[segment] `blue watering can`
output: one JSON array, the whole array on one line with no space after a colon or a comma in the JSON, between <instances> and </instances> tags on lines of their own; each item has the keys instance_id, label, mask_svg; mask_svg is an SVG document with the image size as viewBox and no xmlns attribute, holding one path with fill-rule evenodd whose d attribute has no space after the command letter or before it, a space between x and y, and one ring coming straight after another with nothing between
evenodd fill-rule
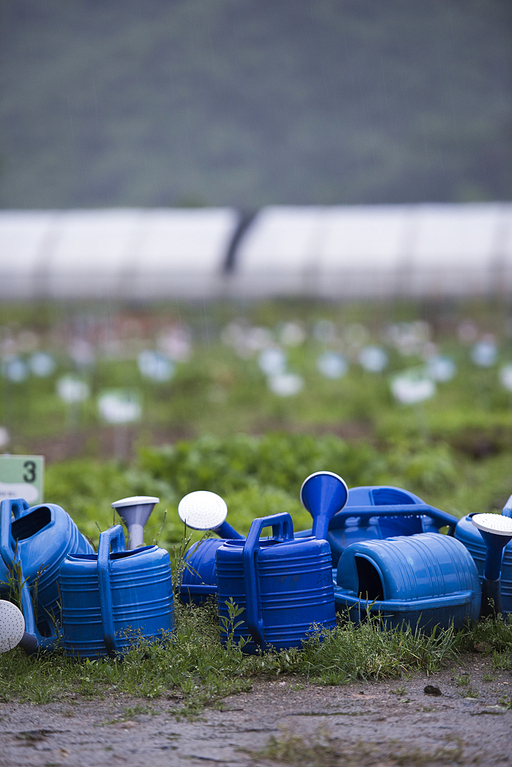
<instances>
[{"instance_id":1,"label":"blue watering can","mask_svg":"<svg viewBox=\"0 0 512 767\"><path fill-rule=\"evenodd\" d=\"M54 624L60 620L60 599L57 580L60 565L68 553L93 553L93 547L81 533L69 515L57 504L45 504L29 507L26 501L21 499L4 499L0 505L0 593L7 595L15 563L21 568L26 588L22 589L22 600L29 633L37 632L48 638L52 637ZM28 617L27 610L32 594L36 599L36 619Z\"/></svg>"},{"instance_id":2,"label":"blue watering can","mask_svg":"<svg viewBox=\"0 0 512 767\"><path fill-rule=\"evenodd\" d=\"M67 654L87 658L125 653L136 639L164 638L175 628L174 607L169 553L155 545L126 550L122 525L117 525L100 534L98 554L74 554L67 557L60 567L59 580L62 599L62 644Z\"/></svg>"},{"instance_id":3,"label":"blue watering can","mask_svg":"<svg viewBox=\"0 0 512 767\"><path fill-rule=\"evenodd\" d=\"M180 587L180 600L185 603L191 603L200 604L217 593L217 584L215 568L215 558L217 550L225 543L227 539L216 539L210 538L195 543L187 550L184 560L184 567Z\"/></svg>"},{"instance_id":4,"label":"blue watering can","mask_svg":"<svg viewBox=\"0 0 512 767\"><path fill-rule=\"evenodd\" d=\"M390 486L361 486L349 489L347 502L343 509L335 513L330 519L325 536L331 546L333 566L337 566L340 557L345 549L353 543L366 540L379 540L400 535L410 535L429 532L437 532L446 526L450 535L454 534L457 518L426 503L416 495L403 489ZM296 535L308 535L315 532L314 526L312 531L306 530Z\"/></svg>"},{"instance_id":5,"label":"blue watering can","mask_svg":"<svg viewBox=\"0 0 512 767\"><path fill-rule=\"evenodd\" d=\"M345 548L356 541L387 538L393 536L439 531L446 526L450 535L454 532L457 518L425 503L418 496L399 488L387 486L365 486L348 489L342 478L332 472L322 471L310 475L303 483L300 493L301 502L313 517L313 529L296 532L294 537L314 537L327 539L331 547L333 566L337 566L338 561ZM216 551L223 543L213 539L194 544L186 553L186 564L180 594L181 600L199 602L216 592L214 559ZM201 491L187 495L180 503L188 508L188 497L197 496L186 524L195 529L211 529L226 538L241 538L240 534L231 535L221 527L227 513L227 508L223 500L214 494ZM224 514L208 509L209 496L217 498L212 504L216 509L223 508Z\"/></svg>"},{"instance_id":6,"label":"blue watering can","mask_svg":"<svg viewBox=\"0 0 512 767\"><path fill-rule=\"evenodd\" d=\"M224 540L216 552L217 601L221 626L221 637L224 644L231 637L236 643L241 639L245 640L244 652L253 653L258 649L274 648L279 650L299 646L316 630L334 628L336 624L330 547L326 541L314 538L294 538L292 518L287 512L253 520L247 539ZM233 601L244 610L230 628L229 600ZM268 526L272 526L272 537L260 539L261 531Z\"/></svg>"},{"instance_id":7,"label":"blue watering can","mask_svg":"<svg viewBox=\"0 0 512 767\"><path fill-rule=\"evenodd\" d=\"M380 540L359 541L348 546L338 561L335 590L336 609L349 611L351 619L358 623L368 614L380 614L386 626L399 627L406 625L430 631L436 626L446 629L450 624L459 629L466 620L475 621L480 617L481 590L476 567L466 548L453 537L432 533L423 533Z\"/></svg>"},{"instance_id":8,"label":"blue watering can","mask_svg":"<svg viewBox=\"0 0 512 767\"><path fill-rule=\"evenodd\" d=\"M478 515L473 513L465 516L458 521L455 530L455 537L465 545L474 560L480 579L483 588L486 588L484 573L488 549L485 541L480 531L473 521ZM512 543L502 539L503 545L500 549L500 588L499 592L500 610L505 615L512 614ZM511 518L512 514L512 495L504 506L501 516ZM498 517L501 515L492 515Z\"/></svg>"},{"instance_id":9,"label":"blue watering can","mask_svg":"<svg viewBox=\"0 0 512 767\"><path fill-rule=\"evenodd\" d=\"M196 491L185 496L180 502L178 509L180 517L190 528L201 530L212 530L222 536L223 540L208 539L193 544L187 552L185 558L185 568L180 589L180 599L185 602L201 603L206 597L216 593L217 584L216 580L215 563L216 552L227 539L244 540L241 535L225 522L227 507L223 499L214 493L206 491ZM344 507L349 493L346 484L342 478L332 472L322 471L311 475L303 482L300 493L301 501L313 518L313 529L295 534L296 538L312 537L325 540L330 519Z\"/></svg>"},{"instance_id":10,"label":"blue watering can","mask_svg":"<svg viewBox=\"0 0 512 767\"><path fill-rule=\"evenodd\" d=\"M185 526L195 530L203 531L210 530L219 535L221 539L206 539L195 543L187 550L184 560L184 568L180 588L180 600L185 603L193 602L199 604L205 601L208 597L216 594L217 588L215 569L215 557L217 549L228 539L244 539L241 535L225 521L227 514L227 505L221 497L213 492L200 490L191 492L182 498L178 506L178 513Z\"/></svg>"}]
</instances>

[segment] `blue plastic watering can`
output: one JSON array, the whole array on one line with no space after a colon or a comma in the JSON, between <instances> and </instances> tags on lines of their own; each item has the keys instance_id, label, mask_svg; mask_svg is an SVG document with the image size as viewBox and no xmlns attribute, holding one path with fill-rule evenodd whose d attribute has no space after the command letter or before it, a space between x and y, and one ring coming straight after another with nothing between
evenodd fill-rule
<instances>
[{"instance_id":1,"label":"blue plastic watering can","mask_svg":"<svg viewBox=\"0 0 512 767\"><path fill-rule=\"evenodd\" d=\"M232 627L231 638L236 642L242 639L246 641L244 651L250 653L262 648L286 649L300 646L316 629L334 629L336 622L330 548L326 541L314 538L294 538L292 518L287 512L254 520L246 540L234 539L225 541L216 551L217 598L221 627L222 642L226 642L230 634L228 601L232 599L244 611ZM268 526L272 526L272 537L260 539L260 533Z\"/></svg>"},{"instance_id":2,"label":"blue plastic watering can","mask_svg":"<svg viewBox=\"0 0 512 767\"><path fill-rule=\"evenodd\" d=\"M341 478L330 472L316 472L308 477L302 485L300 495L303 504L313 517L313 529L294 532L295 538L306 538L312 536L325 539L330 543L333 566L336 567L342 552L352 543L365 540L379 540L398 535L410 535L418 533L439 532L441 528L447 527L449 534L453 535L457 522L457 518L425 503L413 493L392 486L363 486L348 489ZM180 594L182 601L200 602L208 596L216 593L215 554L224 541L211 539L192 545L186 555L186 564Z\"/></svg>"},{"instance_id":3,"label":"blue plastic watering can","mask_svg":"<svg viewBox=\"0 0 512 767\"><path fill-rule=\"evenodd\" d=\"M455 532L455 537L464 544L475 562L481 583L483 583L487 548L481 534L472 522L475 513L467 515L458 521ZM501 565L501 576L500 580L502 609L505 615L512 613L512 542L504 547ZM510 498L503 510L503 516L512 516L511 500Z\"/></svg>"},{"instance_id":4,"label":"blue plastic watering can","mask_svg":"<svg viewBox=\"0 0 512 767\"><path fill-rule=\"evenodd\" d=\"M9 584L16 561L21 569L26 587L22 592L22 601L24 605L25 619L31 627L28 633L33 633L32 627L45 637L52 637L54 624L60 620L60 598L57 580L60 565L68 553L93 553L93 547L81 533L67 512L56 504L41 504L31 508L23 498L2 500L0 507L0 594L8 595ZM36 620L26 612L32 594L36 599Z\"/></svg>"},{"instance_id":5,"label":"blue plastic watering can","mask_svg":"<svg viewBox=\"0 0 512 767\"><path fill-rule=\"evenodd\" d=\"M347 547L338 561L335 590L336 607L340 610L347 609L352 620L359 622L369 613L380 615L387 626L395 627L407 624L415 628L431 630L436 626L446 629L450 624L459 629L466 620L476 621L480 614L481 590L476 567L466 548L453 537L432 533L423 533L380 540L359 541Z\"/></svg>"},{"instance_id":6,"label":"blue plastic watering can","mask_svg":"<svg viewBox=\"0 0 512 767\"><path fill-rule=\"evenodd\" d=\"M183 498L178 508L181 518L195 529L210 529L222 536L223 540L212 539L199 542L190 547L185 556L185 565L180 592L181 601L201 603L207 596L216 594L217 586L215 564L216 554L221 545L228 540L236 539L244 541L243 537L224 521L227 513L227 507L224 501L213 493L202 491L196 491ZM325 540L330 519L345 506L348 495L348 489L343 479L336 474L326 471L320 471L311 475L303 482L300 493L301 501L313 518L313 529L293 535L298 538L313 537ZM194 516L194 523L190 524L190 516ZM219 509L222 509L222 514L218 517ZM220 518L222 524L217 524Z\"/></svg>"},{"instance_id":7,"label":"blue plastic watering can","mask_svg":"<svg viewBox=\"0 0 512 767\"><path fill-rule=\"evenodd\" d=\"M117 525L100 534L98 553L69 555L60 566L59 580L62 602L62 644L67 654L88 658L125 653L133 642L139 639L163 639L174 629L174 607L169 553L155 545L126 550L122 525Z\"/></svg>"},{"instance_id":8,"label":"blue plastic watering can","mask_svg":"<svg viewBox=\"0 0 512 767\"><path fill-rule=\"evenodd\" d=\"M454 534L457 518L426 503L419 496L400 488L389 486L361 486L349 489L347 502L343 509L334 514L329 522L326 537L331 546L333 566L337 566L340 557L345 549L353 543L366 540L380 540L395 536L432 532L437 532L446 526L450 535ZM298 535L308 535L311 531L304 531Z\"/></svg>"}]
</instances>

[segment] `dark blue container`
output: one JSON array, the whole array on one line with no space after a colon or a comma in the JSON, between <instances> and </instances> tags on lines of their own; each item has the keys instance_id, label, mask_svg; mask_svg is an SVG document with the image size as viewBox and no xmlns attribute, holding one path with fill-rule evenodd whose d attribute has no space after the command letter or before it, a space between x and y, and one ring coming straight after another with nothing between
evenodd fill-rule
<instances>
[{"instance_id":1,"label":"dark blue container","mask_svg":"<svg viewBox=\"0 0 512 767\"><path fill-rule=\"evenodd\" d=\"M471 521L474 514L469 514L458 521L455 531L455 538L464 544L474 561L480 578L480 582L483 583L487 548L480 532ZM501 576L500 580L501 590L502 610L505 615L512 613L512 541L504 547L501 569Z\"/></svg>"},{"instance_id":2,"label":"dark blue container","mask_svg":"<svg viewBox=\"0 0 512 767\"><path fill-rule=\"evenodd\" d=\"M125 653L133 642L139 639L164 638L174 629L174 609L169 552L155 546L147 546L126 551L123 530L119 524L100 534L98 554L71 555L66 558L60 569L59 580L62 599L62 616L63 646L67 654L86 658Z\"/></svg>"},{"instance_id":3,"label":"dark blue container","mask_svg":"<svg viewBox=\"0 0 512 767\"><path fill-rule=\"evenodd\" d=\"M408 625L430 631L436 626L446 629L451 623L458 629L466 620L477 621L480 612L481 590L476 567L466 548L453 537L432 533L424 533L382 540L361 541L350 546L343 552L338 564L335 597L337 609L348 609L352 619L357 622L365 618L368 613L381 615L386 625L392 627Z\"/></svg>"},{"instance_id":4,"label":"dark blue container","mask_svg":"<svg viewBox=\"0 0 512 767\"><path fill-rule=\"evenodd\" d=\"M283 513L254 520L246 540L227 540L216 551L217 597L223 643L228 639L229 612L227 602L232 599L244 611L234 621L242 624L233 628L232 637L234 641L247 640L244 651L253 654L258 648L265 649L274 648L278 650L299 646L316 631L335 628L336 622L330 547L326 541L313 538L294 538L292 520L289 514ZM261 530L272 525L272 537L260 539Z\"/></svg>"},{"instance_id":5,"label":"dark blue container","mask_svg":"<svg viewBox=\"0 0 512 767\"><path fill-rule=\"evenodd\" d=\"M6 499L0 503L0 592L6 593L9 574L15 559L22 563L23 579L27 582L33 597L37 597L37 626L42 635L49 636L55 623L60 621L60 599L58 587L58 576L60 566L68 554L87 554L95 552L93 547L81 533L67 512L56 504L43 504L31 507L22 499Z\"/></svg>"},{"instance_id":6,"label":"dark blue container","mask_svg":"<svg viewBox=\"0 0 512 767\"><path fill-rule=\"evenodd\" d=\"M343 510L334 515L329 524L327 536L332 552L333 566L336 567L340 557L345 549L353 543L366 540L381 540L395 536L413 535L418 533L437 532L443 527L447 527L450 534L454 532L457 518L425 503L416 494L391 486L362 486L349 489L347 503Z\"/></svg>"},{"instance_id":7,"label":"dark blue container","mask_svg":"<svg viewBox=\"0 0 512 767\"><path fill-rule=\"evenodd\" d=\"M184 569L180 589L180 600L185 603L192 602L196 604L202 604L209 596L215 596L217 592L217 582L215 568L215 556L218 548L225 543L225 539L210 538L195 543L187 550L184 560Z\"/></svg>"}]
</instances>

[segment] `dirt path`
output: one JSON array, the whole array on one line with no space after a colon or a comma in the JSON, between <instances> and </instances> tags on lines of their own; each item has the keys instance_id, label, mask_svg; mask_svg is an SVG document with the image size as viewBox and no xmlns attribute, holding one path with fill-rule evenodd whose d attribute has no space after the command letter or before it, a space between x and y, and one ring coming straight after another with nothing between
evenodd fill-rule
<instances>
[{"instance_id":1,"label":"dirt path","mask_svg":"<svg viewBox=\"0 0 512 767\"><path fill-rule=\"evenodd\" d=\"M123 764L135 767L212 764L248 766L286 763L316 767L347 766L359 767L403 765L507 765L511 751L512 713L502 703L512 697L512 674L494 670L490 661L479 657L469 660L466 665L427 677L417 674L403 680L373 684L359 683L338 687L319 687L290 680L256 681L252 691L223 700L221 710L208 709L195 720L176 718L173 701L113 697L102 700L85 701L71 697L49 705L0 704L0 766L11 767L90 767Z\"/></svg>"}]
</instances>

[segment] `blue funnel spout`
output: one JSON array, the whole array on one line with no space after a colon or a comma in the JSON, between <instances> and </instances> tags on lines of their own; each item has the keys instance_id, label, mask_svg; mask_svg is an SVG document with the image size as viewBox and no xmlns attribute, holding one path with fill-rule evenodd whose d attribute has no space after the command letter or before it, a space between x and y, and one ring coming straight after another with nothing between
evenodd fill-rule
<instances>
[{"instance_id":1,"label":"blue funnel spout","mask_svg":"<svg viewBox=\"0 0 512 767\"><path fill-rule=\"evenodd\" d=\"M490 581L499 580L501 571L501 566L503 554L503 549L512 537L506 537L487 532L481 529L480 532L486 545L486 556L484 572L484 577Z\"/></svg>"},{"instance_id":2,"label":"blue funnel spout","mask_svg":"<svg viewBox=\"0 0 512 767\"><path fill-rule=\"evenodd\" d=\"M486 558L484 572L484 579L482 587L482 599L481 616L501 614L502 610L500 582L501 567L504 548L512 538L512 519L508 516L486 513L474 515L472 519L473 524L479 529L486 546Z\"/></svg>"},{"instance_id":3,"label":"blue funnel spout","mask_svg":"<svg viewBox=\"0 0 512 767\"><path fill-rule=\"evenodd\" d=\"M311 515L313 519L312 533L318 539L326 539L330 520L339 511L344 508L348 498L348 487L342 478L332 472L322 471L310 475L303 483L300 493L301 502Z\"/></svg>"}]
</instances>

